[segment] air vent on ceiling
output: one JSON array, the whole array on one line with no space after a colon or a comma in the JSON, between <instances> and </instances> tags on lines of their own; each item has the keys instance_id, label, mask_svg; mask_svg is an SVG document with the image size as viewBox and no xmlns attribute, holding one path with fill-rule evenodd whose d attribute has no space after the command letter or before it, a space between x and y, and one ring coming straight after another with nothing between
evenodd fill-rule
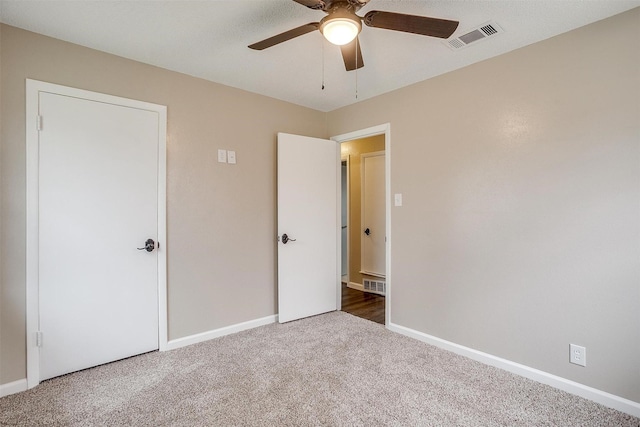
<instances>
[{"instance_id":1,"label":"air vent on ceiling","mask_svg":"<svg viewBox=\"0 0 640 427\"><path fill-rule=\"evenodd\" d=\"M458 50L468 46L468 45L473 44L490 37L494 37L499 34L505 32L496 22L492 21L481 25L473 29L466 31L458 37L451 38L443 41L443 43L453 50Z\"/></svg>"}]
</instances>

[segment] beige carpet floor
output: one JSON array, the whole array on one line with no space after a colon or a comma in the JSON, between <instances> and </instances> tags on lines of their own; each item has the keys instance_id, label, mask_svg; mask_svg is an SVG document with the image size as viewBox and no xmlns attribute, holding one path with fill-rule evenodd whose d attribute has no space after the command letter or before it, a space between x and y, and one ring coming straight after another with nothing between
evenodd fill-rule
<instances>
[{"instance_id":1,"label":"beige carpet floor","mask_svg":"<svg viewBox=\"0 0 640 427\"><path fill-rule=\"evenodd\" d=\"M305 426L309 425L352 426L640 426L640 420L592 402L388 331L382 326L339 311L286 324L273 324L172 351L150 353L49 380L31 390L0 399L0 425L19 426L52 425L95 426Z\"/></svg>"}]
</instances>

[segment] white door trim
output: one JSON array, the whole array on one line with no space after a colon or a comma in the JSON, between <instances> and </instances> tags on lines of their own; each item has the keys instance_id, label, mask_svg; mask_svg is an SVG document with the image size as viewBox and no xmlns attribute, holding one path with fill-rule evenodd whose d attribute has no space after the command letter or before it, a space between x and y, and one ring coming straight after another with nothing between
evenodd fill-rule
<instances>
[{"instance_id":1,"label":"white door trim","mask_svg":"<svg viewBox=\"0 0 640 427\"><path fill-rule=\"evenodd\" d=\"M391 148L390 123L386 123L368 128L332 137L330 139L340 143L349 141L384 134L385 136L385 193L386 235L387 239L386 246L386 258L385 262L386 268L386 284L385 307L385 325L387 329L391 323L391 292L392 286L391 253L392 247L391 218ZM337 293L338 297L338 310L341 310L341 284L339 284ZM339 201L341 194L338 188L337 196Z\"/></svg>"},{"instance_id":2,"label":"white door trim","mask_svg":"<svg viewBox=\"0 0 640 427\"><path fill-rule=\"evenodd\" d=\"M158 296L159 348L161 352L167 349L167 312L166 203L166 140L167 110L165 106L78 89L34 80L26 79L26 86L26 257L26 338L27 360L27 387L32 388L39 384L40 374L39 370L40 362L39 351L36 345L36 334L39 328L39 174L38 124L39 103L39 92L45 92L156 112L159 118L158 141L158 255Z\"/></svg>"}]
</instances>

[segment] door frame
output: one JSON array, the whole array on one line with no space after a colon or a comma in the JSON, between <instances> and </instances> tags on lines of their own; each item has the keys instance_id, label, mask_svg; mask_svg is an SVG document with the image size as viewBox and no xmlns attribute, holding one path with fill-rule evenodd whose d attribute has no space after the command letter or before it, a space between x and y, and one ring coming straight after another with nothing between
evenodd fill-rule
<instances>
[{"instance_id":1,"label":"door frame","mask_svg":"<svg viewBox=\"0 0 640 427\"><path fill-rule=\"evenodd\" d=\"M392 247L391 224L391 128L390 122L379 125L331 137L330 139L335 141L341 144L353 140L379 135L385 135L385 202L386 240L386 247L385 262L386 272L385 319L385 327L388 329L391 322L391 294L392 286L391 253ZM337 304L338 310L341 310L341 281L340 281L337 291ZM341 189L339 188L337 194L338 200L341 201Z\"/></svg>"},{"instance_id":2,"label":"door frame","mask_svg":"<svg viewBox=\"0 0 640 427\"><path fill-rule=\"evenodd\" d=\"M150 111L158 114L159 123L158 136L158 244L157 287L158 295L158 342L160 351L167 350L167 297L166 204L166 147L167 107L161 105L89 91L30 79L26 79L26 340L27 362L27 387L32 388L40 383L40 355L39 348L36 344L36 336L39 329L39 137L38 130L41 125L39 117L39 93L44 92Z\"/></svg>"}]
</instances>

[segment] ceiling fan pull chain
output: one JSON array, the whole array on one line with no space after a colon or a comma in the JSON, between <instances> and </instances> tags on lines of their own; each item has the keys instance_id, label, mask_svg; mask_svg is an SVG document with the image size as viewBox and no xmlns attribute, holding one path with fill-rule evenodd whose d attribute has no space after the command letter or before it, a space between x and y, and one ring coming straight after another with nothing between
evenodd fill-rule
<instances>
[{"instance_id":1,"label":"ceiling fan pull chain","mask_svg":"<svg viewBox=\"0 0 640 427\"><path fill-rule=\"evenodd\" d=\"M356 54L355 61L356 65L355 74L355 99L358 99L358 55L359 43L357 37L356 39L356 46L355 44Z\"/></svg>"},{"instance_id":2,"label":"ceiling fan pull chain","mask_svg":"<svg viewBox=\"0 0 640 427\"><path fill-rule=\"evenodd\" d=\"M322 90L326 89L325 88L325 67L324 48L324 40L321 40L322 47L321 51L322 59Z\"/></svg>"}]
</instances>

